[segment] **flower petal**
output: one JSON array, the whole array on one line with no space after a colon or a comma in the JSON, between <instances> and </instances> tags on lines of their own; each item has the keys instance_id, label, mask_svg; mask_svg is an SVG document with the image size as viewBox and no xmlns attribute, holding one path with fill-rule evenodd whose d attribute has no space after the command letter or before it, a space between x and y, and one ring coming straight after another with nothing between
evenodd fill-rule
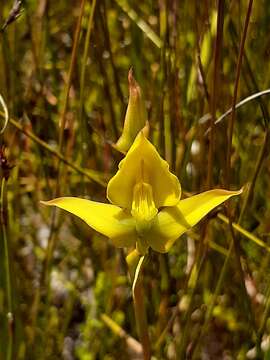
<instances>
[{"instance_id":1,"label":"flower petal","mask_svg":"<svg viewBox=\"0 0 270 360\"><path fill-rule=\"evenodd\" d=\"M56 206L69 212L77 216L86 222L92 228L102 234L112 239L116 247L128 247L134 245L137 237L135 227L135 222L131 215L127 213L120 208L114 205L101 203L74 197L60 197L46 202L42 200L42 204L50 206Z\"/></svg>"},{"instance_id":2,"label":"flower petal","mask_svg":"<svg viewBox=\"0 0 270 360\"><path fill-rule=\"evenodd\" d=\"M161 252L167 252L177 238L197 223L214 208L233 196L238 195L243 191L228 191L220 189L215 189L198 194L180 201L177 206L164 208L159 212L154 221L151 230L147 235L147 240L150 246L155 250Z\"/></svg>"},{"instance_id":3,"label":"flower petal","mask_svg":"<svg viewBox=\"0 0 270 360\"><path fill-rule=\"evenodd\" d=\"M124 153L126 153L134 141L139 131L145 127L147 123L147 113L144 100L142 96L140 87L134 78L132 70L130 70L128 75L129 89L129 100L125 118L124 123L123 132L121 136L115 145L115 148Z\"/></svg>"},{"instance_id":4,"label":"flower petal","mask_svg":"<svg viewBox=\"0 0 270 360\"><path fill-rule=\"evenodd\" d=\"M141 131L136 138L132 146L124 159L120 162L118 171L115 176L110 179L107 189L107 196L110 202L121 207L129 209L132 207L133 193L134 186L140 181L142 181L151 185L153 193L153 197L156 208L164 206L173 206L177 204L180 198L181 192L180 184L176 176L170 173L168 163L162 159L155 148L146 138L142 131Z\"/></svg>"}]
</instances>

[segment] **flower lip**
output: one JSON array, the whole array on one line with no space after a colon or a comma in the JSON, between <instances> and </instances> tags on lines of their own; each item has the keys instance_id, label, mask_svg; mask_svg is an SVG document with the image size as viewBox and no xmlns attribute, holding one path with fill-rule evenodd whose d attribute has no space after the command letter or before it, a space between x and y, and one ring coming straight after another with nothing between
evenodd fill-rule
<instances>
[{"instance_id":1,"label":"flower lip","mask_svg":"<svg viewBox=\"0 0 270 360\"><path fill-rule=\"evenodd\" d=\"M131 215L135 218L136 224L136 229L139 235L142 236L150 230L154 217L157 215L158 211L155 205L153 198L152 189L151 185L141 181L137 183L134 187L134 193L132 206Z\"/></svg>"}]
</instances>

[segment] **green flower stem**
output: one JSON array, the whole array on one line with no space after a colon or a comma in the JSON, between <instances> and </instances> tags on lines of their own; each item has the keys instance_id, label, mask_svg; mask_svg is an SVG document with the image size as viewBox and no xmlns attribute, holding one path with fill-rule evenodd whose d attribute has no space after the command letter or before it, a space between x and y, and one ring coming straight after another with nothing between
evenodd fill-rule
<instances>
[{"instance_id":1,"label":"green flower stem","mask_svg":"<svg viewBox=\"0 0 270 360\"><path fill-rule=\"evenodd\" d=\"M1 223L4 245L4 256L5 262L4 267L5 265L6 281L7 307L7 320L8 326L7 347L6 360L12 360L13 335L13 318L12 303L11 280L10 272L9 255L7 236L7 220L5 202L5 184L6 182L3 176L1 184Z\"/></svg>"},{"instance_id":2,"label":"green flower stem","mask_svg":"<svg viewBox=\"0 0 270 360\"><path fill-rule=\"evenodd\" d=\"M151 356L150 345L146 312L144 298L144 293L143 288L142 281L143 280L139 279L134 287L133 292L133 301L137 328L142 347L143 347L143 356L144 360L150 360Z\"/></svg>"},{"instance_id":3,"label":"green flower stem","mask_svg":"<svg viewBox=\"0 0 270 360\"><path fill-rule=\"evenodd\" d=\"M142 275L141 271L145 256L142 256L135 250L130 254L126 258L132 283L133 304L134 306L135 316L137 328L138 333L143 350L143 360L151 360L151 352L149 336L148 331L148 327L146 311L144 299L143 283L142 279Z\"/></svg>"}]
</instances>

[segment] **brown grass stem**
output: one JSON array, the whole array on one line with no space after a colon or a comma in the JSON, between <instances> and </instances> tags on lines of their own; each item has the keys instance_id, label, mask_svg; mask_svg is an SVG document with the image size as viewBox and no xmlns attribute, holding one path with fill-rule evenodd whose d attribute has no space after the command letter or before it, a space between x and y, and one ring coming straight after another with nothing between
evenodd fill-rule
<instances>
[{"instance_id":1,"label":"brown grass stem","mask_svg":"<svg viewBox=\"0 0 270 360\"><path fill-rule=\"evenodd\" d=\"M190 273L189 278L195 276L194 284L191 290L190 297L187 310L186 311L184 315L184 327L183 331L181 335L181 338L179 346L177 350L177 359L185 359L186 357L187 345L188 337L191 325L191 316L193 309L194 311L195 296L199 285L198 280L202 270L205 263L206 258L205 253L200 259L197 254L197 260L194 264L191 272ZM204 243L200 240L200 244ZM201 246L201 250L205 247Z\"/></svg>"},{"instance_id":2,"label":"brown grass stem","mask_svg":"<svg viewBox=\"0 0 270 360\"><path fill-rule=\"evenodd\" d=\"M218 95L219 85L220 71L221 57L223 41L223 34L224 16L225 0L219 0L218 3L217 29L217 34L215 39L214 62L214 72L211 99L211 104L210 108L211 116L210 125L211 129L210 134L210 138L208 156L207 181L207 188L210 189L213 183L213 161L214 157L215 137L215 128L216 112Z\"/></svg>"},{"instance_id":3,"label":"brown grass stem","mask_svg":"<svg viewBox=\"0 0 270 360\"><path fill-rule=\"evenodd\" d=\"M221 270L214 292L211 298L210 303L207 308L205 317L203 325L200 330L199 334L196 339L194 345L193 343L194 349L192 355L191 360L196 359L198 354L199 348L200 343L203 336L207 333L207 329L216 303L217 298L220 293L221 289L227 270L230 258L231 258L233 247L233 242L231 241L229 249Z\"/></svg>"},{"instance_id":4,"label":"brown grass stem","mask_svg":"<svg viewBox=\"0 0 270 360\"><path fill-rule=\"evenodd\" d=\"M232 102L232 111L228 126L228 136L226 166L226 188L230 188L231 159L232 147L232 139L233 133L236 114L236 106L240 76L244 52L244 48L246 39L252 10L253 0L250 0L249 2L245 20L243 32L241 38L236 70L236 77L234 87L233 97ZM228 208L229 228L232 238L234 246L235 258L235 263L238 274L240 277L240 282L242 290L242 294L244 295L246 311L247 311L249 315L248 317L253 329L255 330L255 326L254 315L252 310L249 296L246 289L245 282L244 274L241 263L240 245L234 233L232 224L231 209L229 204Z\"/></svg>"},{"instance_id":5,"label":"brown grass stem","mask_svg":"<svg viewBox=\"0 0 270 360\"><path fill-rule=\"evenodd\" d=\"M103 178L103 176L97 172L89 169L86 169L82 168L73 162L68 159L61 153L50 146L48 144L22 125L16 120L12 118L10 118L8 122L18 130L24 134L41 147L52 155L54 156L78 173L85 176L88 180L93 181L104 187L106 186L106 182ZM4 113L0 110L0 116L5 117Z\"/></svg>"},{"instance_id":6,"label":"brown grass stem","mask_svg":"<svg viewBox=\"0 0 270 360\"><path fill-rule=\"evenodd\" d=\"M75 32L74 40L73 44L70 64L68 72L67 83L65 89L64 99L64 103L59 123L60 128L59 135L59 151L61 152L63 147L63 143L64 131L66 123L66 112L67 112L69 96L73 73L76 61L77 51L78 47L81 28L81 25L84 12L85 0L81 0L80 11L79 16L76 27Z\"/></svg>"},{"instance_id":7,"label":"brown grass stem","mask_svg":"<svg viewBox=\"0 0 270 360\"><path fill-rule=\"evenodd\" d=\"M240 215L237 223L241 223L245 214L248 205L252 202L254 191L255 185L259 174L262 167L265 156L268 150L269 144L270 132L269 128L268 128L265 133L263 143L261 147L256 161L255 168L254 172L253 172L250 184L248 187L247 192L245 195L243 206L242 205Z\"/></svg>"},{"instance_id":8,"label":"brown grass stem","mask_svg":"<svg viewBox=\"0 0 270 360\"><path fill-rule=\"evenodd\" d=\"M6 286L7 308L6 319L8 332L7 337L6 360L11 360L13 357L13 324L14 320L12 298L11 280L10 269L10 261L9 247L7 235L7 211L6 198L7 200L6 193L6 181L3 176L1 183L1 223L2 233L4 245L5 273L6 277L5 276Z\"/></svg>"},{"instance_id":9,"label":"brown grass stem","mask_svg":"<svg viewBox=\"0 0 270 360\"><path fill-rule=\"evenodd\" d=\"M121 103L122 105L124 102L124 96L121 89L119 75L115 63L112 49L110 37L110 33L108 27L108 23L107 19L108 17L106 9L106 1L102 0L101 0L100 5L100 15L101 25L104 35L104 43L105 47L109 54L109 59L111 66L113 75L114 85L116 92Z\"/></svg>"},{"instance_id":10,"label":"brown grass stem","mask_svg":"<svg viewBox=\"0 0 270 360\"><path fill-rule=\"evenodd\" d=\"M84 48L82 60L82 65L80 77L80 89L79 110L79 124L81 128L82 144L84 143L84 140L86 136L85 130L86 128L85 123L83 120L83 105L84 99L85 81L85 77L87 61L89 50L91 34L91 31L93 27L93 22L96 5L96 0L93 0L91 4L91 8L88 20L86 37L85 38Z\"/></svg>"},{"instance_id":11,"label":"brown grass stem","mask_svg":"<svg viewBox=\"0 0 270 360\"><path fill-rule=\"evenodd\" d=\"M231 108L232 108L231 116L229 120L228 129L228 137L226 165L226 189L227 187L229 190L230 184L231 160L232 144L232 139L233 133L236 114L236 106L238 91L240 76L243 58L245 42L246 40L248 29L249 24L252 10L253 0L249 0L248 8L247 10L244 27L241 39L240 46L237 63L236 72L236 76L233 95L232 104Z\"/></svg>"}]
</instances>

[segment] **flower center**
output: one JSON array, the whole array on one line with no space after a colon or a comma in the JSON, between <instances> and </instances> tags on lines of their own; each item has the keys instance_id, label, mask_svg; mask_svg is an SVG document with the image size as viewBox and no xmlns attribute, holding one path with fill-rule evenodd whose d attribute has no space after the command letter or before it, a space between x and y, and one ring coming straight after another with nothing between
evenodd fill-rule
<instances>
[{"instance_id":1,"label":"flower center","mask_svg":"<svg viewBox=\"0 0 270 360\"><path fill-rule=\"evenodd\" d=\"M153 197L153 193L151 185L144 181L145 174L144 167L144 163L142 160L141 165L141 172L138 181L135 185L133 189L133 197L131 213L135 219L136 223L136 229L139 236L143 236L150 229L152 225L152 221L158 212L158 210L155 205Z\"/></svg>"}]
</instances>

